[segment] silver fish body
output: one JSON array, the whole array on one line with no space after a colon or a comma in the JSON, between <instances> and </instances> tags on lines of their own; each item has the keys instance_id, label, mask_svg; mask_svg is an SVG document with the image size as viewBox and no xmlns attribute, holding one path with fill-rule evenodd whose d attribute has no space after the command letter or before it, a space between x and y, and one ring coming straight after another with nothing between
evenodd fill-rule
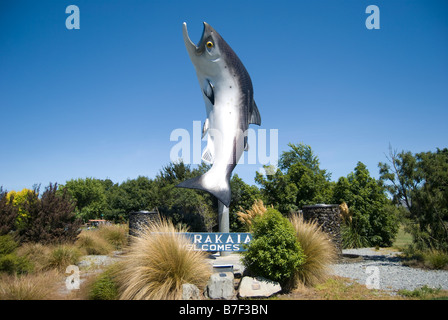
<instances>
[{"instance_id":1,"label":"silver fish body","mask_svg":"<svg viewBox=\"0 0 448 320\"><path fill-rule=\"evenodd\" d=\"M180 183L178 187L197 189L207 191L228 207L231 200L230 177L244 150L247 150L247 130L250 124L261 125L261 117L253 97L253 88L251 79L246 69L236 54L220 35L209 25L204 22L204 27L201 39L197 46L189 39L186 23L183 24L183 35L188 54L195 68L205 103L207 117L204 123L203 132L203 137L208 134L206 147L201 157L205 162L212 163L212 167L205 174Z\"/></svg>"}]
</instances>

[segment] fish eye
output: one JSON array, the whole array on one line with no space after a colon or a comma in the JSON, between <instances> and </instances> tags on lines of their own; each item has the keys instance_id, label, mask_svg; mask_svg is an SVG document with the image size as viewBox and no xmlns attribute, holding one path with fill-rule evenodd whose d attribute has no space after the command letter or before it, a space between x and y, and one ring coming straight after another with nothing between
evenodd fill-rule
<instances>
[{"instance_id":1,"label":"fish eye","mask_svg":"<svg viewBox=\"0 0 448 320\"><path fill-rule=\"evenodd\" d=\"M206 43L207 48L211 49L214 45L213 42L209 41Z\"/></svg>"}]
</instances>

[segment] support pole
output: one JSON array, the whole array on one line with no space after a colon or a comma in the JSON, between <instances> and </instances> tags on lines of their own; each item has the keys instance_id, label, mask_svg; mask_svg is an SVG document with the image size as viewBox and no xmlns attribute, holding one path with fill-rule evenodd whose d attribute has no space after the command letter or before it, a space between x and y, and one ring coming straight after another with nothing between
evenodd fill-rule
<instances>
[{"instance_id":1,"label":"support pole","mask_svg":"<svg viewBox=\"0 0 448 320\"><path fill-rule=\"evenodd\" d=\"M221 201L218 201L218 212L219 232L222 233L228 233L229 231L229 207L225 206ZM221 251L219 256L226 256L230 255L230 252Z\"/></svg>"}]
</instances>

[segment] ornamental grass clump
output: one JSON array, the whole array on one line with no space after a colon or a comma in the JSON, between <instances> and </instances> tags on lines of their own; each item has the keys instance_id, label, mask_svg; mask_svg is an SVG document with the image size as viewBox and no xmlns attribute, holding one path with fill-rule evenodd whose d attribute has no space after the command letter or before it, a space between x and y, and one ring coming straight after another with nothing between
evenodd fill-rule
<instances>
[{"instance_id":1,"label":"ornamental grass clump","mask_svg":"<svg viewBox=\"0 0 448 320\"><path fill-rule=\"evenodd\" d=\"M137 237L133 237L121 263L117 278L119 286L120 299L127 300L169 300L180 299L182 294L182 285L188 283L193 284L203 289L207 283L211 270L205 259L205 252L192 250L189 240L182 233L187 231L182 228L177 228L169 221L162 219L151 223L141 231Z\"/></svg>"},{"instance_id":2,"label":"ornamental grass clump","mask_svg":"<svg viewBox=\"0 0 448 320\"><path fill-rule=\"evenodd\" d=\"M49 271L29 274L21 275L16 274L12 275L0 274L0 300L44 300L55 299L58 285L60 280L60 278L56 270L51 270Z\"/></svg>"},{"instance_id":3,"label":"ornamental grass clump","mask_svg":"<svg viewBox=\"0 0 448 320\"><path fill-rule=\"evenodd\" d=\"M99 227L98 231L102 238L104 238L108 243L112 245L115 250L119 250L123 248L127 244L128 240L127 236L129 231L127 225L118 224L112 225L103 225Z\"/></svg>"},{"instance_id":4,"label":"ornamental grass clump","mask_svg":"<svg viewBox=\"0 0 448 320\"><path fill-rule=\"evenodd\" d=\"M251 208L251 209L245 211L244 213L243 210L240 206L241 211L237 212L238 219L244 224L247 231L251 232L252 230L253 220L258 216L263 216L267 209L264 205L262 200L260 200L260 199L255 201Z\"/></svg>"},{"instance_id":5,"label":"ornamental grass clump","mask_svg":"<svg viewBox=\"0 0 448 320\"><path fill-rule=\"evenodd\" d=\"M114 250L114 246L107 241L100 233L98 230L83 230L79 235L75 245L86 254L89 255L105 255L109 254Z\"/></svg>"},{"instance_id":6,"label":"ornamental grass clump","mask_svg":"<svg viewBox=\"0 0 448 320\"><path fill-rule=\"evenodd\" d=\"M324 282L328 277L330 265L336 261L337 257L337 252L335 247L327 235L320 228L316 221L310 222L305 221L302 215L295 213L290 216L290 220L294 228L296 237L301 246L306 257L304 262L295 274L297 283L308 286L312 286Z\"/></svg>"}]
</instances>

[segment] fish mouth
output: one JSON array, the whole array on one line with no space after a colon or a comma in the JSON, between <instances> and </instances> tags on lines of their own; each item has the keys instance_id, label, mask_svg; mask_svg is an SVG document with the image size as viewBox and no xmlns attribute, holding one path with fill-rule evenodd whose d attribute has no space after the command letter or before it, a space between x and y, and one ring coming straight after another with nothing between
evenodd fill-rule
<instances>
[{"instance_id":1,"label":"fish mouth","mask_svg":"<svg viewBox=\"0 0 448 320\"><path fill-rule=\"evenodd\" d=\"M202 53L204 52L205 48L205 37L206 29L208 24L205 22L203 22L204 25L202 35L200 40L198 44L197 45L192 41L191 40L188 34L187 25L185 21L183 24L183 34L184 42L186 46L188 52L191 56L193 54L198 56L203 54Z\"/></svg>"}]
</instances>

